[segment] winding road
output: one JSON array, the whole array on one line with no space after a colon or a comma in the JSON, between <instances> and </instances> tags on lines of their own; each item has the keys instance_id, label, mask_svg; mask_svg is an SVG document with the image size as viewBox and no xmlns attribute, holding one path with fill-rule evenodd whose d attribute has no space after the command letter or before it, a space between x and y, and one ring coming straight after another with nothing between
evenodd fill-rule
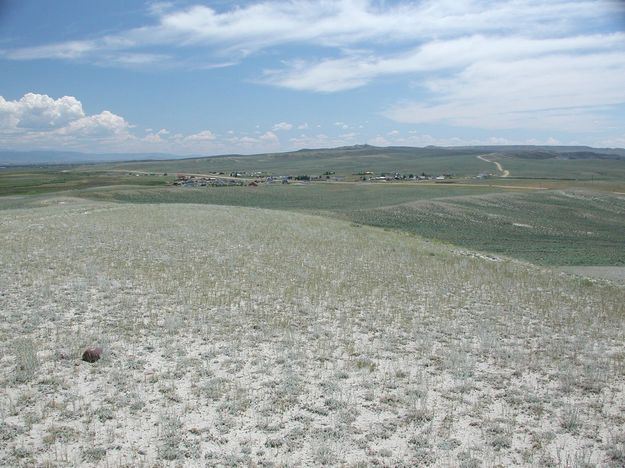
<instances>
[{"instance_id":1,"label":"winding road","mask_svg":"<svg viewBox=\"0 0 625 468\"><path fill-rule=\"evenodd\" d=\"M504 169L500 163L496 161L492 161L482 156L477 156L477 158L481 160L486 162L495 164L496 165L498 170L501 174L501 177L507 177L511 174L510 173L509 171Z\"/></svg>"}]
</instances>

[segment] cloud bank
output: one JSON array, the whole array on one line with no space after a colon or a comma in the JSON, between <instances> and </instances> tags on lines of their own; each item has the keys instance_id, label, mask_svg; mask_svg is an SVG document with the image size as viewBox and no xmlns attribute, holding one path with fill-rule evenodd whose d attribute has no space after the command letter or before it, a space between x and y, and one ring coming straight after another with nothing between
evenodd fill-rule
<instances>
[{"instance_id":1,"label":"cloud bank","mask_svg":"<svg viewBox=\"0 0 625 468\"><path fill-rule=\"evenodd\" d=\"M173 134L167 129L139 131L121 116L106 110L97 114L87 115L83 110L82 103L74 96L63 96L56 99L44 94L28 93L17 100L7 100L0 95L0 147L10 149L42 149L57 150L61 148L92 152L110 151L115 152L171 152L177 154L241 152L274 151L280 149L281 141L271 129L264 132L259 131L251 135L235 132L231 132L226 135L219 135L207 129L195 133L183 134L179 133ZM289 131L292 126L283 122L277 125L280 131Z\"/></svg>"},{"instance_id":2,"label":"cloud bank","mask_svg":"<svg viewBox=\"0 0 625 468\"><path fill-rule=\"evenodd\" d=\"M70 146L80 146L81 142L89 141L93 146L104 146L108 143L124 141L130 138L129 130L130 126L124 118L105 110L98 114L86 115L83 110L81 102L72 96L65 96L55 99L43 94L27 93L18 100L8 101L0 95L0 145L7 147L22 146L37 147L44 145L51 147L55 145Z\"/></svg>"}]
</instances>

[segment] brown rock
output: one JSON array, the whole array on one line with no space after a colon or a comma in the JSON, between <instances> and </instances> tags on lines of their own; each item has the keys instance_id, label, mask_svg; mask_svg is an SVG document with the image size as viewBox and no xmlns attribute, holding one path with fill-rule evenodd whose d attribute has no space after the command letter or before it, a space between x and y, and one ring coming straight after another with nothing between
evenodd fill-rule
<instances>
[{"instance_id":1,"label":"brown rock","mask_svg":"<svg viewBox=\"0 0 625 468\"><path fill-rule=\"evenodd\" d=\"M82 360L91 363L98 361L101 357L103 350L101 347L89 347L87 348L86 348L82 355Z\"/></svg>"}]
</instances>

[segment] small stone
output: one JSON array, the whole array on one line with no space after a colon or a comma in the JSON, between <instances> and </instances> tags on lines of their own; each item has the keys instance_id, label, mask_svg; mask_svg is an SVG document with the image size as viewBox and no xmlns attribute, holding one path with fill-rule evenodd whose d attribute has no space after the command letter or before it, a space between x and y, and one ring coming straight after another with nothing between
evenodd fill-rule
<instances>
[{"instance_id":1,"label":"small stone","mask_svg":"<svg viewBox=\"0 0 625 468\"><path fill-rule=\"evenodd\" d=\"M86 348L82 355L82 360L91 363L93 363L99 360L103 351L104 350L100 347L90 347Z\"/></svg>"}]
</instances>

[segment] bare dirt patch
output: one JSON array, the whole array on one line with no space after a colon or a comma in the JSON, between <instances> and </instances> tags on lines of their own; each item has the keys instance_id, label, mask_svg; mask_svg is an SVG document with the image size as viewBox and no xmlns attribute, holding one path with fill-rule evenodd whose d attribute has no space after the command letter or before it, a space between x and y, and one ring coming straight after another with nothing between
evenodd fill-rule
<instances>
[{"instance_id":1,"label":"bare dirt patch","mask_svg":"<svg viewBox=\"0 0 625 468\"><path fill-rule=\"evenodd\" d=\"M496 165L497 169L500 173L502 178L509 177L511 173L507 170L505 170L499 162L489 159L483 156L477 156L477 158L486 162L492 163Z\"/></svg>"}]
</instances>

